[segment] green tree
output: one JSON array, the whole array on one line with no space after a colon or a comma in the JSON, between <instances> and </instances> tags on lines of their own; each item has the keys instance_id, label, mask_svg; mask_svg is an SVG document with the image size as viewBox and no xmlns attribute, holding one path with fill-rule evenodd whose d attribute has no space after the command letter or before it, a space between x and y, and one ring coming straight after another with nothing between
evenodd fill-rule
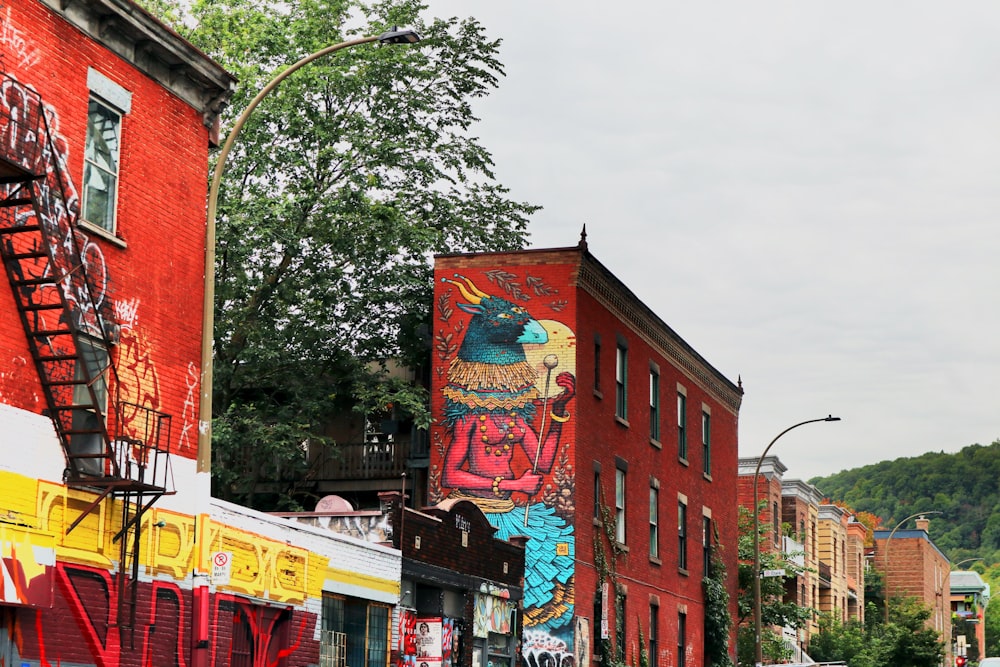
<instances>
[{"instance_id":1,"label":"green tree","mask_svg":"<svg viewBox=\"0 0 1000 667\"><path fill-rule=\"evenodd\" d=\"M843 661L850 667L880 667L886 665L896 665L910 667L934 667L940 664L944 656L944 645L938 632L928 628L926 624L932 613L917 598L907 598L895 602L890 608L890 624L884 624L883 617L874 605L869 604L866 611L864 624L854 621L845 624L827 617L820 619L820 632L811 638L809 647L810 657L820 662Z\"/></svg>"},{"instance_id":2,"label":"green tree","mask_svg":"<svg viewBox=\"0 0 1000 667\"><path fill-rule=\"evenodd\" d=\"M804 570L790 559L797 554L784 554L769 550L762 550L760 556L760 570L785 570L785 576L765 577L760 579L762 629L761 638L762 651L765 662L781 662L791 657L791 651L780 635L770 628L777 627L801 628L812 615L812 610L784 600L784 583L786 579L793 579ZM738 548L738 612L739 628L737 638L737 656L739 665L751 665L755 664L754 625L754 599L753 580L754 576L753 517L750 509L740 506L738 520L739 529ZM761 535L766 534L767 526L762 521L759 527Z\"/></svg>"},{"instance_id":3,"label":"green tree","mask_svg":"<svg viewBox=\"0 0 1000 667\"><path fill-rule=\"evenodd\" d=\"M385 370L389 360L400 360L411 368L426 367L432 290L430 257L436 253L509 250L524 247L528 218L538 207L512 200L494 176L491 154L471 135L473 102L495 88L503 72L498 56L499 41L488 38L476 20L424 19L425 6L413 0L194 0L187 9L167 0L154 0L163 17L179 16L178 31L236 75L241 83L223 119L231 122L278 71L311 53L340 41L381 33L396 25L416 28L425 38L415 47L360 45L314 61L289 77L252 113L228 159L219 197L217 253L213 468L215 495L265 509L296 506L296 483L308 474L305 450L336 444L320 435L320 425L337 411L396 408L424 425L430 421L425 394L413 383L392 381Z\"/></svg>"},{"instance_id":4,"label":"green tree","mask_svg":"<svg viewBox=\"0 0 1000 667\"><path fill-rule=\"evenodd\" d=\"M727 569L721 553L723 548L718 539L718 528L712 537L711 556L708 571L702 581L705 611L704 628L704 650L705 662L708 667L732 667L732 660L729 654L730 636L733 621L730 608L730 596L726 585L728 577Z\"/></svg>"},{"instance_id":5,"label":"green tree","mask_svg":"<svg viewBox=\"0 0 1000 667\"><path fill-rule=\"evenodd\" d=\"M1000 655L1000 603L992 602L986 606L984 613L985 633L985 656L996 656ZM997 586L1000 585L1000 576L996 576L990 579L991 583L991 590L1000 590ZM1000 568L993 567L993 572Z\"/></svg>"}]
</instances>

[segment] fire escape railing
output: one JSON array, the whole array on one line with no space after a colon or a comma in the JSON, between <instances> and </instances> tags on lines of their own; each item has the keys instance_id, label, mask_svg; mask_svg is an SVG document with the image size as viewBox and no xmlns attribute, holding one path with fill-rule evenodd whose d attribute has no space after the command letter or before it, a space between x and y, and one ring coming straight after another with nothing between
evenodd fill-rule
<instances>
[{"instance_id":1,"label":"fire escape railing","mask_svg":"<svg viewBox=\"0 0 1000 667\"><path fill-rule=\"evenodd\" d=\"M134 628L142 515L158 498L175 492L170 459L170 416L149 407L123 401L113 357L120 333L107 292L107 276L101 263L90 267L81 246L82 234L78 228L79 198L65 167L63 140L50 130L54 114L45 107L39 93L0 72L0 254L46 404L45 411L53 423L65 457L64 481L70 487L97 491L97 498L66 528L69 533L108 496L122 500L122 528L114 539L121 542L119 570L119 625Z\"/></svg>"}]
</instances>

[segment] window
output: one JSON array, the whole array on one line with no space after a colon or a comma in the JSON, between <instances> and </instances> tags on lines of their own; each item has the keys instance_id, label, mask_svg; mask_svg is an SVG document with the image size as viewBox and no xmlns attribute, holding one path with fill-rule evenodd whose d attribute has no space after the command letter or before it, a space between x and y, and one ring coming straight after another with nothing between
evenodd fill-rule
<instances>
[{"instance_id":1,"label":"window","mask_svg":"<svg viewBox=\"0 0 1000 667\"><path fill-rule=\"evenodd\" d=\"M703 565L703 577L708 577L712 574L711 567L711 529L712 531L711 517L707 516L703 516L702 527Z\"/></svg>"},{"instance_id":2,"label":"window","mask_svg":"<svg viewBox=\"0 0 1000 667\"><path fill-rule=\"evenodd\" d=\"M678 611L678 628L677 663L678 667L685 667L686 663L686 613L683 611Z\"/></svg>"},{"instance_id":3,"label":"window","mask_svg":"<svg viewBox=\"0 0 1000 667\"><path fill-rule=\"evenodd\" d=\"M594 392L601 394L601 339L599 335L595 335L594 344Z\"/></svg>"},{"instance_id":4,"label":"window","mask_svg":"<svg viewBox=\"0 0 1000 667\"><path fill-rule=\"evenodd\" d=\"M593 519L596 521L602 521L601 506L601 483L600 481L601 467L599 463L595 461L594 464L593 491Z\"/></svg>"},{"instance_id":5,"label":"window","mask_svg":"<svg viewBox=\"0 0 1000 667\"><path fill-rule=\"evenodd\" d=\"M678 567L683 570L687 570L687 543L686 526L687 506L685 500L681 499L678 503Z\"/></svg>"},{"instance_id":6,"label":"window","mask_svg":"<svg viewBox=\"0 0 1000 667\"><path fill-rule=\"evenodd\" d=\"M775 500L772 504L772 506L773 539L775 546L780 548L781 536L780 513L778 504Z\"/></svg>"},{"instance_id":7,"label":"window","mask_svg":"<svg viewBox=\"0 0 1000 667\"><path fill-rule=\"evenodd\" d=\"M73 394L72 428L75 433L71 435L70 449L73 454L84 454L97 455L91 458L76 459L79 472L90 475L100 475L104 473L103 460L100 456L104 450L105 444L100 430L107 408L108 393L107 370L110 364L109 353L103 342L86 335L78 335L76 339L76 345L79 356L74 367L74 381L86 381L86 384L74 384Z\"/></svg>"},{"instance_id":8,"label":"window","mask_svg":"<svg viewBox=\"0 0 1000 667\"><path fill-rule=\"evenodd\" d=\"M686 416L686 396L683 392L679 391L677 397L677 413L678 435L678 457L687 460Z\"/></svg>"},{"instance_id":9,"label":"window","mask_svg":"<svg viewBox=\"0 0 1000 667\"><path fill-rule=\"evenodd\" d=\"M88 117L84 161L83 190L83 219L90 223L113 233L115 229L115 213L118 188L121 118L120 113L97 98L91 97L88 106Z\"/></svg>"},{"instance_id":10,"label":"window","mask_svg":"<svg viewBox=\"0 0 1000 667\"><path fill-rule=\"evenodd\" d=\"M615 518L616 522L615 531L616 539L619 544L626 544L626 491L625 487L626 477L626 465L622 465L623 461L619 460L616 469L615 494L615 507L616 511Z\"/></svg>"},{"instance_id":11,"label":"window","mask_svg":"<svg viewBox=\"0 0 1000 667\"><path fill-rule=\"evenodd\" d=\"M706 476L711 474L711 421L710 414L707 410L703 410L702 415L702 448L703 472Z\"/></svg>"},{"instance_id":12,"label":"window","mask_svg":"<svg viewBox=\"0 0 1000 667\"><path fill-rule=\"evenodd\" d=\"M651 558L658 558L659 554L658 541L659 541L658 528L658 508L659 482L653 477L649 491L649 554Z\"/></svg>"},{"instance_id":13,"label":"window","mask_svg":"<svg viewBox=\"0 0 1000 667\"><path fill-rule=\"evenodd\" d=\"M650 368L649 381L650 435L650 440L659 441L660 437L660 386L659 370L654 366Z\"/></svg>"},{"instance_id":14,"label":"window","mask_svg":"<svg viewBox=\"0 0 1000 667\"><path fill-rule=\"evenodd\" d=\"M650 665L659 665L657 657L658 622L659 606L654 602L650 602L649 621L648 661Z\"/></svg>"},{"instance_id":15,"label":"window","mask_svg":"<svg viewBox=\"0 0 1000 667\"><path fill-rule=\"evenodd\" d=\"M616 416L624 420L627 418L627 378L628 348L620 341L617 347L616 366Z\"/></svg>"},{"instance_id":16,"label":"window","mask_svg":"<svg viewBox=\"0 0 1000 667\"><path fill-rule=\"evenodd\" d=\"M389 657L389 607L355 598L345 598L324 593L322 602L320 667L342 667L346 665L361 667L386 667Z\"/></svg>"}]
</instances>

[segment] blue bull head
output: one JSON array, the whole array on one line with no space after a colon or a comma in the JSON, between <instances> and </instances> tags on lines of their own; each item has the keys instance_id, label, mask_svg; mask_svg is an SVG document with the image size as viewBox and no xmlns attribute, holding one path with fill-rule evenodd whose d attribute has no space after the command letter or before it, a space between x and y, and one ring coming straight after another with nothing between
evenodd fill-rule
<instances>
[{"instance_id":1,"label":"blue bull head","mask_svg":"<svg viewBox=\"0 0 1000 667\"><path fill-rule=\"evenodd\" d=\"M457 287L466 303L456 302L457 308L473 315L457 357L463 361L490 364L509 364L526 361L522 344L545 344L548 340L548 334L541 324L523 308L502 297L487 294L476 288L472 281L455 273L455 280L442 278L442 282L449 282Z\"/></svg>"}]
</instances>

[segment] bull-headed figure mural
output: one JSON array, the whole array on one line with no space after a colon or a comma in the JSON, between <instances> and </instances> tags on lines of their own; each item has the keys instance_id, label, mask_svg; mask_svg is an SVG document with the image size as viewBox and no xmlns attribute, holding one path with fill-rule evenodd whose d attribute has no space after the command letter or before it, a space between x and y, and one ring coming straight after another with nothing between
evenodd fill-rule
<instances>
[{"instance_id":1,"label":"bull-headed figure mural","mask_svg":"<svg viewBox=\"0 0 1000 667\"><path fill-rule=\"evenodd\" d=\"M574 539L573 534L573 474L570 436L572 415L568 408L575 394L575 338L567 326L555 320L536 320L526 309L501 296L486 294L467 278L458 274L441 280L457 287L458 296L451 290L437 302L443 319L451 320L450 296L456 296L454 306L472 316L467 325L459 321L454 331L466 330L460 346L438 345L440 361L449 363L444 383L444 436L437 449L443 452L439 486L432 485L432 495L469 498L482 509L502 540L518 534L528 536L524 593L524 633L522 649L529 663L539 661L541 650L560 661L572 653ZM553 294L554 289L538 291L539 279L528 279L538 294ZM566 304L557 300L548 306L555 312ZM530 297L517 289L513 291L525 301Z\"/></svg>"}]
</instances>

